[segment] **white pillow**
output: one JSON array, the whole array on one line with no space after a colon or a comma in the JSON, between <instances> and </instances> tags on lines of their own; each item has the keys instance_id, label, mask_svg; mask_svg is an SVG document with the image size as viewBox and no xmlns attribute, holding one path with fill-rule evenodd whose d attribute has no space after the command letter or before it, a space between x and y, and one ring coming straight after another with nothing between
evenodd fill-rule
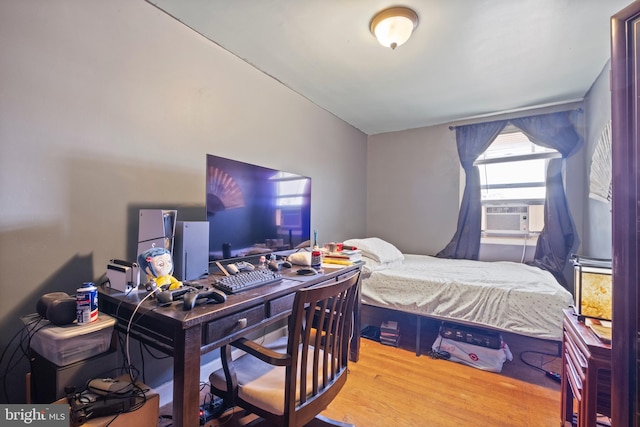
<instances>
[{"instance_id":1,"label":"white pillow","mask_svg":"<svg viewBox=\"0 0 640 427\"><path fill-rule=\"evenodd\" d=\"M376 237L369 237L371 238L345 240L343 243L349 246L354 246L361 250L363 256L370 258L384 264L389 263L400 262L404 260L404 255L392 244Z\"/></svg>"},{"instance_id":2,"label":"white pillow","mask_svg":"<svg viewBox=\"0 0 640 427\"><path fill-rule=\"evenodd\" d=\"M363 271L370 273L376 271L380 271L395 267L402 265L403 260L396 260L391 262L383 263L379 262L375 259L364 256L363 255L362 260L364 262Z\"/></svg>"}]
</instances>

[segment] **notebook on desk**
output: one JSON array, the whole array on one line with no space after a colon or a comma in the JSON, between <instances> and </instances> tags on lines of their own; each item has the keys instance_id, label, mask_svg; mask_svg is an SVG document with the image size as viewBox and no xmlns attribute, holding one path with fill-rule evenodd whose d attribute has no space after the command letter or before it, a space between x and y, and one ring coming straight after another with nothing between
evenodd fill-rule
<instances>
[{"instance_id":1,"label":"notebook on desk","mask_svg":"<svg viewBox=\"0 0 640 427\"><path fill-rule=\"evenodd\" d=\"M612 332L611 326L611 322L607 321L589 318L585 318L585 323L595 334L601 341L607 344L611 344Z\"/></svg>"}]
</instances>

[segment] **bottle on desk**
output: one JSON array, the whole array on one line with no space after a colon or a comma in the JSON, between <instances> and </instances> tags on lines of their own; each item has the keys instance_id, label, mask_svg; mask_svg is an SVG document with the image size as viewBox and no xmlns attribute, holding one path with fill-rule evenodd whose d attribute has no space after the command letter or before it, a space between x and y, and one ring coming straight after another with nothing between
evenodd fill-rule
<instances>
[{"instance_id":1,"label":"bottle on desk","mask_svg":"<svg viewBox=\"0 0 640 427\"><path fill-rule=\"evenodd\" d=\"M261 257L260 255L258 267L260 269L266 269L267 267L267 260L265 256L263 254Z\"/></svg>"},{"instance_id":2,"label":"bottle on desk","mask_svg":"<svg viewBox=\"0 0 640 427\"><path fill-rule=\"evenodd\" d=\"M311 259L310 266L315 269L317 270L321 268L322 266L322 252L319 250L313 250L311 254Z\"/></svg>"}]
</instances>

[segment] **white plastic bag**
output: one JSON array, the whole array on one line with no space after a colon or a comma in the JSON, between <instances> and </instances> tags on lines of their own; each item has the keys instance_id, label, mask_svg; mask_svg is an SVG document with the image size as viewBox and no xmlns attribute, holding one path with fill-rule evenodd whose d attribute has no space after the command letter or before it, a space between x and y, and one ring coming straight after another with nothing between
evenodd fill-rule
<instances>
[{"instance_id":1,"label":"white plastic bag","mask_svg":"<svg viewBox=\"0 0 640 427\"><path fill-rule=\"evenodd\" d=\"M500 349L493 349L444 338L438 335L432 346L433 352L447 352L450 356L448 360L468 365L483 370L494 372L501 372L504 362L513 360L513 356L509 349L508 345L503 341Z\"/></svg>"}]
</instances>

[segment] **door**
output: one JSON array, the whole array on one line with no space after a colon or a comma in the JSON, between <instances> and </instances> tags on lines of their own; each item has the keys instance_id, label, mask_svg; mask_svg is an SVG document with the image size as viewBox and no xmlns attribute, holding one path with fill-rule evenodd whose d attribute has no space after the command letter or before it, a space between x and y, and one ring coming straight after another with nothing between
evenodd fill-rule
<instances>
[{"instance_id":1,"label":"door","mask_svg":"<svg viewBox=\"0 0 640 427\"><path fill-rule=\"evenodd\" d=\"M638 172L639 152L640 101L638 97L640 73L640 1L636 1L611 18L611 30L612 150L612 163L613 283L612 389L612 424L617 427L631 426L640 427L640 415L638 404L640 385L638 374L640 359L638 353L639 324L638 255L640 208L638 194L640 187L640 176Z\"/></svg>"}]
</instances>

